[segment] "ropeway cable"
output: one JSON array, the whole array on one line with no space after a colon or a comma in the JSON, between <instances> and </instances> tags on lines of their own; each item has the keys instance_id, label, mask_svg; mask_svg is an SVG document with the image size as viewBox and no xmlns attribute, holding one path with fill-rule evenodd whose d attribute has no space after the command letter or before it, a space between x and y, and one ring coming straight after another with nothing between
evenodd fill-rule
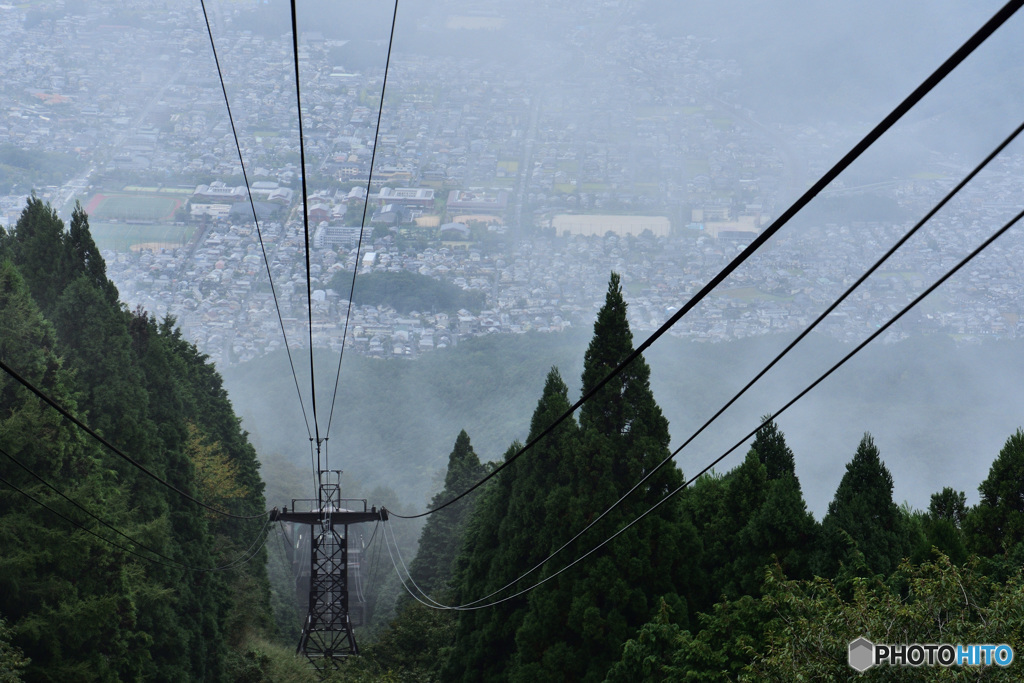
<instances>
[{"instance_id":1,"label":"ropeway cable","mask_svg":"<svg viewBox=\"0 0 1024 683\"><path fill-rule=\"evenodd\" d=\"M366 197L364 199L362 216L353 269L352 278L337 370L335 383L325 436L328 439L339 385L341 365L345 349L352 308L356 278L359 267L359 258L366 222L367 209L370 199L370 191L377 148L388 74L393 44L398 5L398 0L395 0L392 22L381 92L381 97L374 137L374 145L371 157L367 183Z\"/></svg>"},{"instance_id":2,"label":"ropeway cable","mask_svg":"<svg viewBox=\"0 0 1024 683\"><path fill-rule=\"evenodd\" d=\"M415 515L392 514L397 518L412 519L433 514L459 500L481 486L529 450L575 412L672 327L801 210L822 190L837 177L1001 26L1024 4L1024 0L1010 0L859 142L726 266L646 340L642 343L603 379L539 434L509 458L472 486L437 507Z\"/></svg>"},{"instance_id":3,"label":"ropeway cable","mask_svg":"<svg viewBox=\"0 0 1024 683\"><path fill-rule=\"evenodd\" d=\"M323 469L320 461L321 441L317 415L313 339L310 249L308 211L308 197L303 125L299 71L298 33L295 0L290 0L291 20L298 122L303 219L305 247L305 258L308 322L309 360L311 391L311 400L314 434L310 438L315 440L317 460L317 472ZM322 507L323 502L320 498L320 493L318 489L317 498Z\"/></svg>"},{"instance_id":4,"label":"ropeway cable","mask_svg":"<svg viewBox=\"0 0 1024 683\"><path fill-rule=\"evenodd\" d=\"M506 597L484 604L467 603L459 606L447 606L437 609L449 609L462 611L481 609L494 606L518 597L535 589L581 562L646 517L710 470L730 454L744 444L770 421L775 419L842 366L850 359L899 320L932 292L957 272L1024 217L1024 211L1021 211L988 238L950 270L943 275L868 337L788 402L775 412L770 414L756 427L699 472L669 493L647 510L569 564L530 586ZM533 568L523 576L533 572L537 568ZM432 606L421 600L422 605Z\"/></svg>"},{"instance_id":5,"label":"ropeway cable","mask_svg":"<svg viewBox=\"0 0 1024 683\"><path fill-rule=\"evenodd\" d=\"M242 557L225 565L210 568L196 567L182 563L172 559L168 562L155 559L141 554L131 549L104 537L61 513L0 475L0 482L64 520L104 542L139 558L158 565L190 571L201 572L223 571L235 568L252 560L265 545L268 535L263 533L270 523L268 518L257 537L245 552ZM140 544L126 536L133 543L165 559L169 558ZM259 547L253 550L261 534L263 539ZM69 498L68 500L91 515L93 515ZM118 533L124 536L121 532L114 529ZM100 520L103 524L108 525Z\"/></svg>"},{"instance_id":6,"label":"ropeway cable","mask_svg":"<svg viewBox=\"0 0 1024 683\"><path fill-rule=\"evenodd\" d=\"M258 217L254 204L237 132L231 109L227 92L204 0L200 0L212 51L216 66L228 116L250 205L257 234L279 323L289 364L294 381L307 433L312 437L299 383L288 341L287 335L280 308Z\"/></svg>"},{"instance_id":7,"label":"ropeway cable","mask_svg":"<svg viewBox=\"0 0 1024 683\"><path fill-rule=\"evenodd\" d=\"M633 493L670 462L766 374L855 290L941 209L969 182L979 173L1024 130L1023 122L934 206L881 257L770 362L764 368L665 459L653 468L638 482L586 526L523 575L470 604L484 601L512 586L526 576L539 569L597 524L622 503Z\"/></svg>"},{"instance_id":8,"label":"ropeway cable","mask_svg":"<svg viewBox=\"0 0 1024 683\"><path fill-rule=\"evenodd\" d=\"M175 486L112 444L70 413L0 359L0 368L59 413L66 419L81 429L108 449L156 481L185 498L210 511L232 518L245 520L254 519L269 515L269 511L254 515L238 515L205 503Z\"/></svg>"},{"instance_id":9,"label":"ropeway cable","mask_svg":"<svg viewBox=\"0 0 1024 683\"><path fill-rule=\"evenodd\" d=\"M0 447L0 453L28 474L65 500L98 522L134 545L167 561L167 563L159 563L168 566L172 566L193 571L215 571L233 566L234 561L223 567L205 568L200 568L185 564L149 547L124 533L58 489L2 447ZM247 555L255 541L243 555ZM264 527L269 523L269 518Z\"/></svg>"}]
</instances>

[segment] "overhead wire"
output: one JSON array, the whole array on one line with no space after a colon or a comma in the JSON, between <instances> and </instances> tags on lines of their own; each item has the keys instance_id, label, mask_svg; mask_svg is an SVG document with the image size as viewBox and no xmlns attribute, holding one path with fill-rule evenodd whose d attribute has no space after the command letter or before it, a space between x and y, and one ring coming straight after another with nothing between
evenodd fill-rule
<instances>
[{"instance_id":1,"label":"overhead wire","mask_svg":"<svg viewBox=\"0 0 1024 683\"><path fill-rule=\"evenodd\" d=\"M230 105L229 99L204 0L200 0L201 6L218 75L243 177L264 262L271 292L284 343L285 349L298 397L301 410L308 435L312 438L309 422L304 403L279 303L256 209L254 203L236 127Z\"/></svg>"},{"instance_id":2,"label":"overhead wire","mask_svg":"<svg viewBox=\"0 0 1024 683\"><path fill-rule=\"evenodd\" d=\"M367 592L369 592L371 587L375 585L379 571L381 549L382 541L378 539L376 549L376 553L371 563L371 573L368 585ZM378 519L378 525L381 523ZM376 534L376 525L375 530L374 534ZM371 545L372 543L372 537L371 539Z\"/></svg>"},{"instance_id":3,"label":"overhead wire","mask_svg":"<svg viewBox=\"0 0 1024 683\"><path fill-rule=\"evenodd\" d=\"M516 598L535 589L580 563L652 513L673 497L709 471L726 457L744 444L769 422L782 414L898 321L936 289L966 265L1024 217L1024 211L1020 211L1000 228L931 285L922 292L847 354L780 408L767 416L761 423L701 470L667 494L645 511L582 555L563 567L530 586L506 597L483 604L468 603L457 606L447 606L436 608L463 611L488 608ZM421 600L422 605L432 606ZM531 569L524 577L536 569Z\"/></svg>"},{"instance_id":4,"label":"overhead wire","mask_svg":"<svg viewBox=\"0 0 1024 683\"><path fill-rule=\"evenodd\" d=\"M957 194L1012 142L1024 131L1023 122L960 181L909 230L898 240L848 288L790 343L766 365L743 387L679 446L613 503L573 536L524 574L508 584L469 604L483 601L503 591L543 566L596 525L652 477L669 463L767 373L875 272Z\"/></svg>"},{"instance_id":5,"label":"overhead wire","mask_svg":"<svg viewBox=\"0 0 1024 683\"><path fill-rule=\"evenodd\" d=\"M426 605L442 609L448 609L448 607L430 597L416 582L407 566L401 553L400 547L388 522L384 522L384 535L386 541L389 530L391 534L391 540L403 569L404 569L409 581L423 596L431 604ZM413 598L422 603L427 604L410 591L399 571L398 576L403 585ZM396 573L398 570L397 564L395 565ZM390 555L390 544L388 547ZM394 558L392 555L392 560L394 564Z\"/></svg>"},{"instance_id":6,"label":"overhead wire","mask_svg":"<svg viewBox=\"0 0 1024 683\"><path fill-rule=\"evenodd\" d=\"M822 190L834 180L1002 25L1024 4L1024 0L1010 0L871 130L845 155L717 274L710 280L657 330L638 346L614 369L535 437L497 467L467 489L434 508L415 515L392 514L397 518L414 519L436 513L471 493L509 466L572 415L670 329L798 213Z\"/></svg>"},{"instance_id":7,"label":"overhead wire","mask_svg":"<svg viewBox=\"0 0 1024 683\"><path fill-rule=\"evenodd\" d=\"M313 340L310 247L308 216L308 197L301 96L297 21L295 0L290 0L297 110L299 139L301 188L302 193L304 238L308 321L309 359L313 422L316 443L318 471L322 469L319 456L321 444L317 414Z\"/></svg>"},{"instance_id":8,"label":"overhead wire","mask_svg":"<svg viewBox=\"0 0 1024 683\"><path fill-rule=\"evenodd\" d=\"M88 515L101 524L133 544L142 549L164 559L168 563L160 563L168 566L173 566L189 569L192 568L140 542L121 531L58 489L2 447L0 447L0 453L32 477L58 495Z\"/></svg>"},{"instance_id":9,"label":"overhead wire","mask_svg":"<svg viewBox=\"0 0 1024 683\"><path fill-rule=\"evenodd\" d=\"M383 107L386 91L388 74L393 44L398 5L398 0L395 1L381 92L381 97L374 137L374 144L371 158L360 228L356 250L344 327L335 383L325 436L329 437L340 380L340 371L346 344L347 336L353 303L354 291L359 264L359 259L366 222L367 211L370 200L370 192L381 124Z\"/></svg>"},{"instance_id":10,"label":"overhead wire","mask_svg":"<svg viewBox=\"0 0 1024 683\"><path fill-rule=\"evenodd\" d=\"M45 503L1 475L0 482L57 516L85 532L125 552L154 564L188 571L203 572L224 571L235 568L252 560L259 552L265 544L268 535L264 533L271 522L268 519L254 541L244 553L242 557L224 565L208 568L192 566L172 559L140 543L113 527L61 492L44 481L46 485L71 503L134 544L168 561L163 561L149 557L105 537L88 528ZM259 548L254 549L261 535L263 539ZM39 476L28 470L34 476Z\"/></svg>"},{"instance_id":11,"label":"overhead wire","mask_svg":"<svg viewBox=\"0 0 1024 683\"><path fill-rule=\"evenodd\" d=\"M203 502L172 484L115 446L84 423L22 376L1 359L0 368L73 424L81 429L112 452L162 485L194 503L210 511L230 518L246 520L254 519L269 515L269 511L253 515L238 515Z\"/></svg>"}]
</instances>

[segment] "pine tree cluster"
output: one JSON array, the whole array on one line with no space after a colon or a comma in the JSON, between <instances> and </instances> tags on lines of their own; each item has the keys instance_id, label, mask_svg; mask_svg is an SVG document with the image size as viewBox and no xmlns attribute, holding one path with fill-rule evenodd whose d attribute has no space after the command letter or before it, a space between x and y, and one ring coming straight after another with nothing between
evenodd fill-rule
<instances>
[{"instance_id":1,"label":"pine tree cluster","mask_svg":"<svg viewBox=\"0 0 1024 683\"><path fill-rule=\"evenodd\" d=\"M953 631L975 638L956 642L1010 642L1016 649L1024 645L1024 629L1009 616L1024 608L1024 506L1024 431L1010 437L981 487L982 503L968 509L964 494L948 487L933 496L928 512L899 507L893 500L893 480L870 433L863 436L820 524L808 511L795 470L795 458L777 424L766 415L744 461L727 473L704 475L598 551L560 572L680 487L684 473L671 461L550 561L536 567L624 495L669 456L669 427L650 390L650 367L640 358L600 389L582 408L495 476L456 517L430 521L424 529L413 574L444 604L498 603L486 608L443 613L409 603L367 656L381 681L393 674L430 681L611 681L844 679L849 676L845 647L855 638L898 626L911 642L936 642ZM619 278L614 272L584 362L581 393L587 394L634 350ZM450 458L445 488L431 503L433 509L477 481L484 470L462 431ZM569 389L556 368L550 369L527 436L530 442L570 408ZM517 441L505 453L506 462L523 448ZM539 586L509 600L502 599L540 582ZM409 638L431 628L433 637Z\"/></svg>"},{"instance_id":2,"label":"pine tree cluster","mask_svg":"<svg viewBox=\"0 0 1024 683\"><path fill-rule=\"evenodd\" d=\"M0 474L9 485L0 484L0 626L0 657L11 651L17 660L16 675L38 681L226 680L230 648L267 623L269 591L260 539L265 519L232 519L205 510L114 455L4 373L0 377ZM33 196L15 225L0 232L0 359L127 454L187 494L237 515L255 515L265 510L256 454L240 427L215 368L175 329L173 319L158 321L141 310L129 311L121 304L90 234L87 215L78 206L67 230L52 208ZM46 487L40 478L140 544L136 547ZM253 560L223 572L188 571L178 565L207 569L241 558L255 540ZM96 537L25 498L13 485L94 533ZM152 556L142 545L174 561Z\"/></svg>"}]
</instances>

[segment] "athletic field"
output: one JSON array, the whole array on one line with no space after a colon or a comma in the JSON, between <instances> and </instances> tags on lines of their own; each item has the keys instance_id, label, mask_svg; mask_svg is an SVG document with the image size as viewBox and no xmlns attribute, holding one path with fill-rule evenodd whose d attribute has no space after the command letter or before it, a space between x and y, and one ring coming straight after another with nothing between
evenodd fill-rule
<instances>
[{"instance_id":1,"label":"athletic field","mask_svg":"<svg viewBox=\"0 0 1024 683\"><path fill-rule=\"evenodd\" d=\"M84 208L91 221L118 221L122 222L141 221L155 221L172 220L175 212L184 202L183 198L161 194L142 194L98 193L88 200Z\"/></svg>"},{"instance_id":2,"label":"athletic field","mask_svg":"<svg viewBox=\"0 0 1024 683\"><path fill-rule=\"evenodd\" d=\"M144 249L175 248L186 245L194 233L195 227L167 223L146 225L94 221L90 220L90 231L97 246L102 251L108 250L123 251Z\"/></svg>"}]
</instances>

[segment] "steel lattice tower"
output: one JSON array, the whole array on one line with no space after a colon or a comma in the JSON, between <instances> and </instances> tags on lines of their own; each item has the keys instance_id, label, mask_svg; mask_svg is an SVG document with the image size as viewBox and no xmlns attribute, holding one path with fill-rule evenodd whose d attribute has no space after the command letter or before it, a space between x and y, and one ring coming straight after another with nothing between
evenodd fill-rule
<instances>
[{"instance_id":1,"label":"steel lattice tower","mask_svg":"<svg viewBox=\"0 0 1024 683\"><path fill-rule=\"evenodd\" d=\"M291 512L286 507L283 512L273 511L271 520L309 524L311 535L308 611L296 653L305 655L321 673L337 668L340 659L359 653L350 616L348 530L350 524L387 519L386 511L366 508L366 500L344 499L340 497L340 470L328 470L319 472L319 500L293 500ZM342 505L354 507L361 503L361 509L348 509Z\"/></svg>"}]
</instances>

